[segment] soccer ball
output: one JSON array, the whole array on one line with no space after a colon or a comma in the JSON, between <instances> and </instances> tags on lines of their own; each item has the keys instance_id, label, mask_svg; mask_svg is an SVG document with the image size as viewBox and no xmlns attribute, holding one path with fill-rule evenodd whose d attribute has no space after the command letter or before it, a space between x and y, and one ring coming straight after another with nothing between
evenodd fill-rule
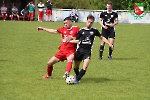
<instances>
[{"instance_id":1,"label":"soccer ball","mask_svg":"<svg viewBox=\"0 0 150 100\"><path fill-rule=\"evenodd\" d=\"M76 79L75 78L73 75L68 75L70 76L66 78L66 83L69 85L73 85L74 84Z\"/></svg>"}]
</instances>

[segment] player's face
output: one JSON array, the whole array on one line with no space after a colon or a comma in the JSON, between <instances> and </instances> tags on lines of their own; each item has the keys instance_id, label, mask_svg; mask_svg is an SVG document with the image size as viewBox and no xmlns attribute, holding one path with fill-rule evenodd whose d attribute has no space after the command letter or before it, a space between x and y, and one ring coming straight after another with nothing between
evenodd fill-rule
<instances>
[{"instance_id":1,"label":"player's face","mask_svg":"<svg viewBox=\"0 0 150 100\"><path fill-rule=\"evenodd\" d=\"M93 19L88 19L86 22L86 26L88 29L91 28L92 25L94 21Z\"/></svg>"},{"instance_id":2,"label":"player's face","mask_svg":"<svg viewBox=\"0 0 150 100\"><path fill-rule=\"evenodd\" d=\"M72 21L70 20L65 20L64 22L64 26L68 28L68 29L72 27Z\"/></svg>"},{"instance_id":3,"label":"player's face","mask_svg":"<svg viewBox=\"0 0 150 100\"><path fill-rule=\"evenodd\" d=\"M108 4L107 3L106 7L109 12L112 8L112 5Z\"/></svg>"}]
</instances>

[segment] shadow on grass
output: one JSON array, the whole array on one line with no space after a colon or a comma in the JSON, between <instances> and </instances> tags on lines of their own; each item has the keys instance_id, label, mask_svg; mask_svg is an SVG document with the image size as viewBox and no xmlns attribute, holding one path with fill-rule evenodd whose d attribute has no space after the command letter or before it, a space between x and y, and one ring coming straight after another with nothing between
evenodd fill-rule
<instances>
[{"instance_id":1,"label":"shadow on grass","mask_svg":"<svg viewBox=\"0 0 150 100\"><path fill-rule=\"evenodd\" d=\"M137 60L137 58L113 58L113 60Z\"/></svg>"},{"instance_id":2,"label":"shadow on grass","mask_svg":"<svg viewBox=\"0 0 150 100\"><path fill-rule=\"evenodd\" d=\"M131 81L127 79L118 80L106 78L102 77L98 78L92 77L94 78L84 78L83 81L88 82L102 83L105 82L110 82L123 81Z\"/></svg>"},{"instance_id":3,"label":"shadow on grass","mask_svg":"<svg viewBox=\"0 0 150 100\"><path fill-rule=\"evenodd\" d=\"M0 58L0 62L4 62L9 60L1 59Z\"/></svg>"}]
</instances>

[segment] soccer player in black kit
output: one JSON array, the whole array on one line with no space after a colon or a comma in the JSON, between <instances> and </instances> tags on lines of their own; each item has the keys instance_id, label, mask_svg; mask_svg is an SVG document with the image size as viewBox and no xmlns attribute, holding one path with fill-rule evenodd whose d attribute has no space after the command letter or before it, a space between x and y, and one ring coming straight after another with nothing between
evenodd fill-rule
<instances>
[{"instance_id":1,"label":"soccer player in black kit","mask_svg":"<svg viewBox=\"0 0 150 100\"><path fill-rule=\"evenodd\" d=\"M52 19L52 5L53 5L51 1L52 0L47 0L46 5L46 21L50 21L51 23Z\"/></svg>"},{"instance_id":2,"label":"soccer player in black kit","mask_svg":"<svg viewBox=\"0 0 150 100\"><path fill-rule=\"evenodd\" d=\"M106 6L107 10L105 10L100 14L100 18L99 22L102 27L102 36L106 38L107 40L109 37L109 42L113 45L114 45L115 35L115 30L114 26L118 24L118 16L117 12L112 9L112 2L108 1L110 2L107 2ZM104 48L105 42L103 41L102 41L100 46L99 55L99 60L103 60L102 59ZM111 47L109 47L109 51L108 58L110 60L112 60L112 55L113 49L112 51Z\"/></svg>"},{"instance_id":3,"label":"soccer player in black kit","mask_svg":"<svg viewBox=\"0 0 150 100\"><path fill-rule=\"evenodd\" d=\"M64 40L64 42L75 43L79 43L77 47L77 48L74 60L75 61L74 70L74 71L76 75L76 79L75 84L78 84L79 81L83 76L86 72L86 70L90 62L91 55L91 51L93 44L95 36L98 36L103 41L108 44L109 44L109 45L113 50L113 45L110 43L109 42L105 37L101 36L101 35L97 29L92 27L92 23L93 24L95 19L94 16L90 15L88 15L86 22L86 27L83 28L79 31L75 40L70 40L68 41ZM82 60L84 61L83 66L83 67L79 72L79 66Z\"/></svg>"}]
</instances>

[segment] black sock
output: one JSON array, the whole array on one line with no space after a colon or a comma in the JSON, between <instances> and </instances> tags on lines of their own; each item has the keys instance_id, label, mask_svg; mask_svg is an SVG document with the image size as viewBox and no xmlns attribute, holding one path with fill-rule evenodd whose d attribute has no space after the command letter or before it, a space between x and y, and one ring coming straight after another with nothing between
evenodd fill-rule
<instances>
[{"instance_id":1,"label":"black sock","mask_svg":"<svg viewBox=\"0 0 150 100\"><path fill-rule=\"evenodd\" d=\"M79 68L75 69L74 67L74 71L77 77L79 74Z\"/></svg>"},{"instance_id":2,"label":"black sock","mask_svg":"<svg viewBox=\"0 0 150 100\"><path fill-rule=\"evenodd\" d=\"M103 53L104 49L104 46L100 45L99 56L100 57L102 58Z\"/></svg>"},{"instance_id":3,"label":"black sock","mask_svg":"<svg viewBox=\"0 0 150 100\"><path fill-rule=\"evenodd\" d=\"M83 76L86 72L86 70L81 69L78 76L77 76L76 80L78 80L79 81Z\"/></svg>"},{"instance_id":4,"label":"black sock","mask_svg":"<svg viewBox=\"0 0 150 100\"><path fill-rule=\"evenodd\" d=\"M113 51L110 46L109 48L109 56L111 56Z\"/></svg>"}]
</instances>

